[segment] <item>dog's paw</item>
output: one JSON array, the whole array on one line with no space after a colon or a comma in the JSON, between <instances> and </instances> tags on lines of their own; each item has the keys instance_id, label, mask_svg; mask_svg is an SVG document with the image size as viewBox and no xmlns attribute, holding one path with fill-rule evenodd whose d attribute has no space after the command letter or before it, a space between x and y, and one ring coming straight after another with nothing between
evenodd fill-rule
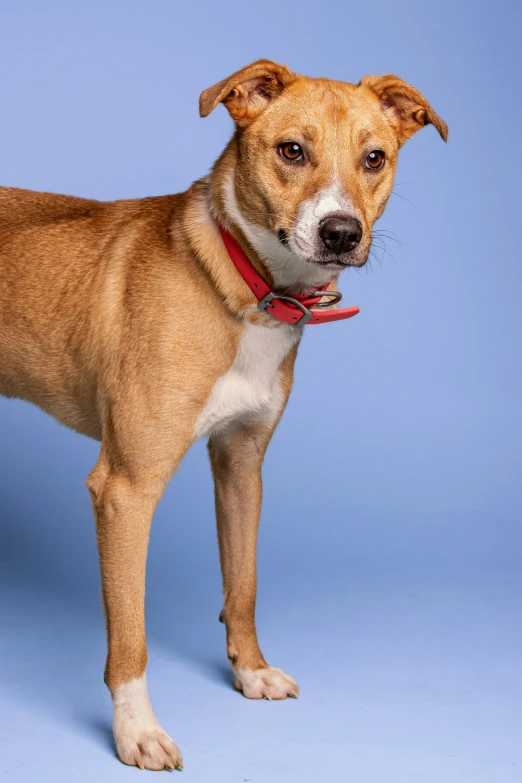
<instances>
[{"instance_id":1,"label":"dog's paw","mask_svg":"<svg viewBox=\"0 0 522 783\"><path fill-rule=\"evenodd\" d=\"M281 669L272 667L268 667L256 670L252 670L241 668L234 669L234 684L236 688L241 691L246 698L256 699L281 700L287 698L288 696L297 698L299 694L299 688L295 680L288 675Z\"/></svg>"},{"instance_id":2,"label":"dog's paw","mask_svg":"<svg viewBox=\"0 0 522 783\"><path fill-rule=\"evenodd\" d=\"M181 753L175 744L159 725L148 729L139 728L128 723L126 727L114 732L118 755L122 762L128 765L150 770L179 769L183 768Z\"/></svg>"},{"instance_id":3,"label":"dog's paw","mask_svg":"<svg viewBox=\"0 0 522 783\"><path fill-rule=\"evenodd\" d=\"M144 674L142 677L121 685L113 690L114 714L114 737L119 758L125 764L151 770L175 769L183 767L181 754L176 745L162 729L158 722L152 709L148 695L146 679Z\"/></svg>"}]
</instances>

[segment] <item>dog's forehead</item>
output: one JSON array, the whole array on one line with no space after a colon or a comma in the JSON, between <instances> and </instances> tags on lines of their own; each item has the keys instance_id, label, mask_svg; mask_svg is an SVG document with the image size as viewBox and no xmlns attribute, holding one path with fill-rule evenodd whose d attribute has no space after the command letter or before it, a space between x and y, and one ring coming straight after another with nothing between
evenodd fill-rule
<instances>
[{"instance_id":1,"label":"dog's forehead","mask_svg":"<svg viewBox=\"0 0 522 783\"><path fill-rule=\"evenodd\" d=\"M269 122L265 124L265 132L270 138L293 130L305 139L317 143L329 141L336 135L339 142L347 143L357 140L364 141L367 136L392 136L391 130L377 98L367 90L354 84L314 78L301 77L287 87L278 100L274 102L269 111Z\"/></svg>"}]
</instances>

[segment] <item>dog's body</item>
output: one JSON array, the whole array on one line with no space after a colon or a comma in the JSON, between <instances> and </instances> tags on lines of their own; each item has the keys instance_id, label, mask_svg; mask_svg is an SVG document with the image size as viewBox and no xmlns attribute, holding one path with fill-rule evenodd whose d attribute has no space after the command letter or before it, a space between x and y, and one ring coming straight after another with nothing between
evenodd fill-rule
<instances>
[{"instance_id":1,"label":"dog's body","mask_svg":"<svg viewBox=\"0 0 522 783\"><path fill-rule=\"evenodd\" d=\"M255 549L261 501L261 466L267 445L288 399L301 328L281 323L257 309L255 297L230 260L219 231L219 221L236 237L252 264L275 291L300 294L335 282L343 266L363 264L368 256L373 222L382 212L390 192L398 148L418 128L431 121L445 139L447 128L419 93L395 77L374 77L356 85L303 78L270 61L259 61L201 94L200 110L204 117L220 102L225 103L237 125L236 133L209 176L181 195L108 203L0 187L0 393L32 401L67 426L102 442L99 461L87 480L95 511L109 643L105 679L113 695L115 739L121 760L152 769L181 766L180 752L158 724L148 700L145 676L144 575L150 522L156 504L185 452L196 439L210 434L209 448L215 484L228 656L234 670L236 686L248 697L284 698L298 693L297 684L281 670L268 667L259 648L254 621L256 582Z\"/></svg>"}]
</instances>

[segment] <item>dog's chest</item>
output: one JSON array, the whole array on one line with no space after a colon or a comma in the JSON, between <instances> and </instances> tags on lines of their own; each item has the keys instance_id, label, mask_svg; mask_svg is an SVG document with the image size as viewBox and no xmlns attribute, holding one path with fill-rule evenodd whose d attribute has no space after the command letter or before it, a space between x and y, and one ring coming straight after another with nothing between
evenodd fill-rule
<instances>
[{"instance_id":1,"label":"dog's chest","mask_svg":"<svg viewBox=\"0 0 522 783\"><path fill-rule=\"evenodd\" d=\"M247 324L240 342L236 356L231 367L215 384L205 407L197 418L195 429L195 438L221 430L236 421L246 422L263 420L270 424L279 414L284 401L279 377L281 363L300 336L299 330L293 327L284 325L272 328L253 324Z\"/></svg>"}]
</instances>

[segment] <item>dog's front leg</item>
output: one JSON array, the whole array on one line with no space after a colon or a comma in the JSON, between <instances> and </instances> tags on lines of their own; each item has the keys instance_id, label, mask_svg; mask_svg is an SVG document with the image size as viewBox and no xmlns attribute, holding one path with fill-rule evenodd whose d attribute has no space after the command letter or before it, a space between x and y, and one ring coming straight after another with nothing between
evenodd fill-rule
<instances>
[{"instance_id":1,"label":"dog's front leg","mask_svg":"<svg viewBox=\"0 0 522 783\"><path fill-rule=\"evenodd\" d=\"M110 467L103 446L100 459L87 482L93 501L97 526L97 534L108 639L108 654L105 672L105 681L112 693L114 709L114 735L119 757L124 763L154 770L181 767L181 755L177 747L158 723L149 700L145 672L147 658L144 619L145 572L150 526L153 513L169 475L164 475L161 470L130 471L119 465L117 469Z\"/></svg>"},{"instance_id":2,"label":"dog's front leg","mask_svg":"<svg viewBox=\"0 0 522 783\"><path fill-rule=\"evenodd\" d=\"M296 682L280 669L268 666L259 647L255 625L256 579L256 547L262 495L261 466L273 428L263 424L248 426L238 426L233 430L210 437L209 450L215 485L216 511L224 596L224 607L220 619L226 624L227 638L227 653L234 672L235 685L248 698L284 699L288 696L297 696L299 692Z\"/></svg>"}]
</instances>

